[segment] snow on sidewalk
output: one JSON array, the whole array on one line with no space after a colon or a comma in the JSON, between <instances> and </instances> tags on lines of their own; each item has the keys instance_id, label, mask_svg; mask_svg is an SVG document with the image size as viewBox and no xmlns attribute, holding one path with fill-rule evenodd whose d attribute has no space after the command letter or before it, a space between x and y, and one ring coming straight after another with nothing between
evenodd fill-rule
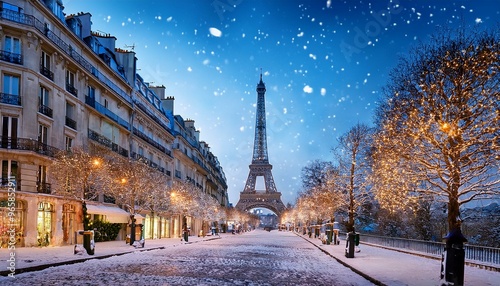
<instances>
[{"instance_id":1,"label":"snow on sidewalk","mask_svg":"<svg viewBox=\"0 0 500 286\"><path fill-rule=\"evenodd\" d=\"M322 244L321 240L317 238L309 238L308 236L297 234L299 236L307 240L329 254L342 263L349 266L355 271L363 273L372 278L386 285L396 286L401 285L440 285L440 275L441 261L436 259L427 258L422 256L414 255L364 244L360 245L360 252L355 253L355 258L349 258L345 257L345 240L341 240L340 245L330 245ZM500 277L500 272L491 271L469 266L465 266L464 285L475 285L488 286L499 285Z\"/></svg>"},{"instance_id":2,"label":"snow on sidewalk","mask_svg":"<svg viewBox=\"0 0 500 286\"><path fill-rule=\"evenodd\" d=\"M95 255L81 254L74 254L74 245L49 247L20 247L12 251L6 248L0 248L0 275L4 276L8 275L9 259L14 252L16 273L36 267L59 265L66 263L72 263L87 259L105 258L106 257L128 253L136 251L142 251L172 247L186 243L179 238L165 238L163 239L146 240L143 248L136 248L122 241L117 241L99 242L95 244ZM204 237L190 236L187 243L194 243L205 240L218 239L220 236L208 236Z\"/></svg>"}]
</instances>

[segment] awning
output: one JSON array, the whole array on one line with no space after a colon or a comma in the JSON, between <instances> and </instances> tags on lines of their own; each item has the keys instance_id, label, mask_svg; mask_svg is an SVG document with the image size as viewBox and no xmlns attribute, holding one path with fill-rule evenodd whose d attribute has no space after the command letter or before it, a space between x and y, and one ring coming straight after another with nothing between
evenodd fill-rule
<instances>
[{"instance_id":1,"label":"awning","mask_svg":"<svg viewBox=\"0 0 500 286\"><path fill-rule=\"evenodd\" d=\"M86 205L87 209L87 213L90 214L106 215L106 220L107 221L111 223L129 223L129 219L130 217L129 213L122 209L118 207L114 206L98 205L94 205L88 204Z\"/></svg>"}]
</instances>

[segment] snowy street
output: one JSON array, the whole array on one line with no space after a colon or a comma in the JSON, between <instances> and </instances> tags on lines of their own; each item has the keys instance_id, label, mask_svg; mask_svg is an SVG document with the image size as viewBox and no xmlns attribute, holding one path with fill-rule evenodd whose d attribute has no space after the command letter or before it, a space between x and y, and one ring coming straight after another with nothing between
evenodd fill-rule
<instances>
[{"instance_id":1,"label":"snowy street","mask_svg":"<svg viewBox=\"0 0 500 286\"><path fill-rule=\"evenodd\" d=\"M307 241L291 232L285 232L256 230L242 235L223 236L223 238L189 244L181 244L163 249L132 253L100 260L91 260L81 263L49 268L42 271L32 272L16 275L16 278L1 277L0 282L4 285L29 285L35 283L39 285L373 285L372 283L342 265Z\"/></svg>"}]
</instances>

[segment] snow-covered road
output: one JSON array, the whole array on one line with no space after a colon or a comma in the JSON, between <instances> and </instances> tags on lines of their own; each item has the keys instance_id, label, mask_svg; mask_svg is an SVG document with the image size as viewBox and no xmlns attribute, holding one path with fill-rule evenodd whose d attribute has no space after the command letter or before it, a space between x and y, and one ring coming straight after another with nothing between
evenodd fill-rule
<instances>
[{"instance_id":1,"label":"snow-covered road","mask_svg":"<svg viewBox=\"0 0 500 286\"><path fill-rule=\"evenodd\" d=\"M1 277L0 281L2 285L143 285L373 285L372 283L345 267L310 243L290 232L286 233L274 231L268 232L258 230L248 233L192 244L185 244L165 249L133 253L100 260L92 260L76 264L49 268L42 271L20 274L13 278Z\"/></svg>"}]
</instances>

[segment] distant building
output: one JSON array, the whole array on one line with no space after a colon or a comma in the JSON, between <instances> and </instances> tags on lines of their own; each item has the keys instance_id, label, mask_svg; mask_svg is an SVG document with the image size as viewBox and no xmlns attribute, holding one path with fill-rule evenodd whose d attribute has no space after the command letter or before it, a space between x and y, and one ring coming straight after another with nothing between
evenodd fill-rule
<instances>
[{"instance_id":1,"label":"distant building","mask_svg":"<svg viewBox=\"0 0 500 286\"><path fill-rule=\"evenodd\" d=\"M149 86L137 73L135 52L116 48L114 36L91 31L91 13L82 13L65 16L62 0L0 1L0 88L0 154L1 170L0 203L0 247L7 243L11 226L15 227L17 246L72 245L76 239L75 231L83 228L81 202L53 195L52 186L48 176L54 155L60 150L69 150L75 146L101 145L124 157L145 160L149 166L165 174L171 183L175 180L186 181L217 199L221 206L228 206L227 185L223 170L208 144L200 140L193 120L185 120L179 115L174 115L174 98L165 96L165 86ZM102 195L89 204L88 213L95 219L103 219L123 226L118 239L124 239L129 218L128 213L118 207L111 198ZM165 217L144 213L137 222L145 225L145 238L173 237L180 234L180 215ZM11 222L7 213L12 211L8 196L15 191L14 213L15 221ZM201 220L189 218L193 230L201 229Z\"/></svg>"}]
</instances>

